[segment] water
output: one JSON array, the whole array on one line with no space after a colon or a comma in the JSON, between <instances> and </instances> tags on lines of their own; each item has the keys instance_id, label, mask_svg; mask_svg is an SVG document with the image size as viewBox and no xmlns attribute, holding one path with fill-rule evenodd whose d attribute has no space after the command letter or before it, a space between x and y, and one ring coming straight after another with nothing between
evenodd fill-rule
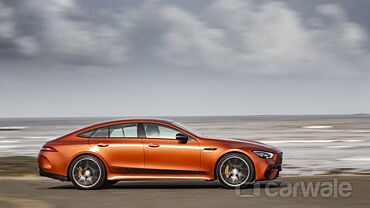
<instances>
[{"instance_id":1,"label":"water","mask_svg":"<svg viewBox=\"0 0 370 208\"><path fill-rule=\"evenodd\" d=\"M181 122L209 137L222 138L233 138L250 139L267 143L278 147L284 151L284 174L317 174L340 173L370 173L370 115L318 115L316 116L225 116L203 117L167 117L167 118ZM0 118L0 157L9 156L37 156L39 150L46 141L56 138L88 125L105 121L122 119L120 118Z\"/></svg>"}]
</instances>

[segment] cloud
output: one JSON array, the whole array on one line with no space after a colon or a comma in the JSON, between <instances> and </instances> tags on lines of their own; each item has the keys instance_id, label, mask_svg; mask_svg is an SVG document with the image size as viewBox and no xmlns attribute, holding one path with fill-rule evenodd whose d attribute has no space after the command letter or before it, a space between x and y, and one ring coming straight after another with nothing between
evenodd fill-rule
<instances>
[{"instance_id":1,"label":"cloud","mask_svg":"<svg viewBox=\"0 0 370 208\"><path fill-rule=\"evenodd\" d=\"M0 1L0 55L8 58L14 55L25 56L31 56L38 52L38 47L33 38L34 37L23 35L25 36L21 36L17 35L16 28L16 24L15 17L16 19L15 9L7 7Z\"/></svg>"},{"instance_id":2,"label":"cloud","mask_svg":"<svg viewBox=\"0 0 370 208\"><path fill-rule=\"evenodd\" d=\"M359 25L349 21L344 12L337 4L319 5L317 9L317 14L311 19L304 19L296 12L283 3L274 1L258 4L253 1L219 0L205 10L207 15L197 18L182 10L173 8L164 12L173 25L167 34L166 45L162 51L165 58L180 66L185 62L193 67L202 66L203 69L232 71L244 73L271 74L309 74L313 73L326 74L349 74L367 70L370 64L364 57L369 57L369 51L364 46L367 36L365 30Z\"/></svg>"},{"instance_id":3,"label":"cloud","mask_svg":"<svg viewBox=\"0 0 370 208\"><path fill-rule=\"evenodd\" d=\"M16 58L37 61L41 59L58 63L88 66L99 65L111 68L119 68L128 63L133 69L138 65L153 68L187 69L245 74L294 75L333 75L368 74L370 63L370 57L367 32L362 26L349 20L344 9L339 4L319 4L311 17L305 18L291 8L286 3L275 1L261 1L222 0L212 1L198 12L186 10L174 2L148 1L135 5L123 5L124 10L102 8L96 11L90 11L72 1L60 1L37 0L33 1L19 1L13 4L8 2L0 4L0 54L2 59ZM15 11L21 12L23 15L16 15Z\"/></svg>"},{"instance_id":4,"label":"cloud","mask_svg":"<svg viewBox=\"0 0 370 208\"><path fill-rule=\"evenodd\" d=\"M7 43L7 47L1 49L4 53L9 52L8 57L13 56L20 59L18 56L32 58L45 59L59 63L90 65L97 64L103 64L107 65L125 60L125 47L122 41L122 31L118 30L112 25L100 23L96 21L96 17L105 18L103 14L91 14L83 12L73 1L45 0L39 0L35 1L18 1L13 4L8 2L7 7L4 3L0 5L1 12L0 21L5 23L3 27L0 31L0 41ZM17 10L17 17L15 12Z\"/></svg>"},{"instance_id":5,"label":"cloud","mask_svg":"<svg viewBox=\"0 0 370 208\"><path fill-rule=\"evenodd\" d=\"M196 67L217 69L220 64L227 66L222 61L225 57L229 57L232 53L231 49L228 45L224 43L226 34L222 29L209 27L206 22L204 22L193 16L181 9L174 7L164 7L161 11L162 18L169 24L168 30L163 37L164 46L161 48L160 53L165 60L171 64L183 67Z\"/></svg>"}]
</instances>

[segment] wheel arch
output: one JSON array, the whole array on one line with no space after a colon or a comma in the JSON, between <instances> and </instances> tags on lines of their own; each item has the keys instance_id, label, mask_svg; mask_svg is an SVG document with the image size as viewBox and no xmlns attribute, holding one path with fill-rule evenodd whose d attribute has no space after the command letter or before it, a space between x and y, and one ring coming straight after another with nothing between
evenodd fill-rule
<instances>
[{"instance_id":1,"label":"wheel arch","mask_svg":"<svg viewBox=\"0 0 370 208\"><path fill-rule=\"evenodd\" d=\"M244 155L245 156L251 161L253 167L252 167L254 171L254 175L253 176L255 180L256 175L255 177L255 172L256 170L254 162L250 156L246 153L244 151L238 150L232 150L224 153L219 157L214 165L213 169L214 179L217 180L218 180L216 171L217 167L218 164L223 157L227 155L235 153Z\"/></svg>"},{"instance_id":2,"label":"wheel arch","mask_svg":"<svg viewBox=\"0 0 370 208\"><path fill-rule=\"evenodd\" d=\"M69 162L67 168L67 175L66 173L68 181L70 181L70 169L73 162L79 157L84 155L88 155L93 156L100 160L103 164L103 166L104 164L106 175L108 171L107 169L108 167L105 160L101 158L98 154L95 154L91 152L82 152L84 153L79 153L73 156L71 160Z\"/></svg>"}]
</instances>

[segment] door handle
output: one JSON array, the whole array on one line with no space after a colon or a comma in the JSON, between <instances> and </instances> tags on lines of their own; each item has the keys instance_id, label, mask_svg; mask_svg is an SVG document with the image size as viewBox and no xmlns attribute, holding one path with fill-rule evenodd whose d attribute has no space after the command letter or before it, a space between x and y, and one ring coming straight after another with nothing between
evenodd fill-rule
<instances>
[{"instance_id":1,"label":"door handle","mask_svg":"<svg viewBox=\"0 0 370 208\"><path fill-rule=\"evenodd\" d=\"M158 144L150 144L147 146L154 148L161 146Z\"/></svg>"},{"instance_id":2,"label":"door handle","mask_svg":"<svg viewBox=\"0 0 370 208\"><path fill-rule=\"evenodd\" d=\"M110 145L108 144L100 143L98 144L97 145L97 146L102 147L108 147Z\"/></svg>"},{"instance_id":3,"label":"door handle","mask_svg":"<svg viewBox=\"0 0 370 208\"><path fill-rule=\"evenodd\" d=\"M217 148L205 147L207 148L203 148L203 151L213 151L217 150Z\"/></svg>"}]
</instances>

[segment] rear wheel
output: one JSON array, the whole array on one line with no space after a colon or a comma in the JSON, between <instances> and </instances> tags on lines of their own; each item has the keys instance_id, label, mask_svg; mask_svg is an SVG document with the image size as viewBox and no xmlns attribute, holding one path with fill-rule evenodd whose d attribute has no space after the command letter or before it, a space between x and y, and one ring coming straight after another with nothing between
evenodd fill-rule
<instances>
[{"instance_id":1,"label":"rear wheel","mask_svg":"<svg viewBox=\"0 0 370 208\"><path fill-rule=\"evenodd\" d=\"M104 164L100 160L94 156L88 155L83 155L76 158L73 162L69 171L69 175L72 182L78 189L98 189L102 187L106 182L106 172Z\"/></svg>"},{"instance_id":2,"label":"rear wheel","mask_svg":"<svg viewBox=\"0 0 370 208\"><path fill-rule=\"evenodd\" d=\"M246 156L242 154L238 153L232 153L226 155L221 158L217 165L216 169L216 173L217 177L225 189L226 188L230 189L238 187L242 188L254 181L254 167L252 161Z\"/></svg>"}]
</instances>

